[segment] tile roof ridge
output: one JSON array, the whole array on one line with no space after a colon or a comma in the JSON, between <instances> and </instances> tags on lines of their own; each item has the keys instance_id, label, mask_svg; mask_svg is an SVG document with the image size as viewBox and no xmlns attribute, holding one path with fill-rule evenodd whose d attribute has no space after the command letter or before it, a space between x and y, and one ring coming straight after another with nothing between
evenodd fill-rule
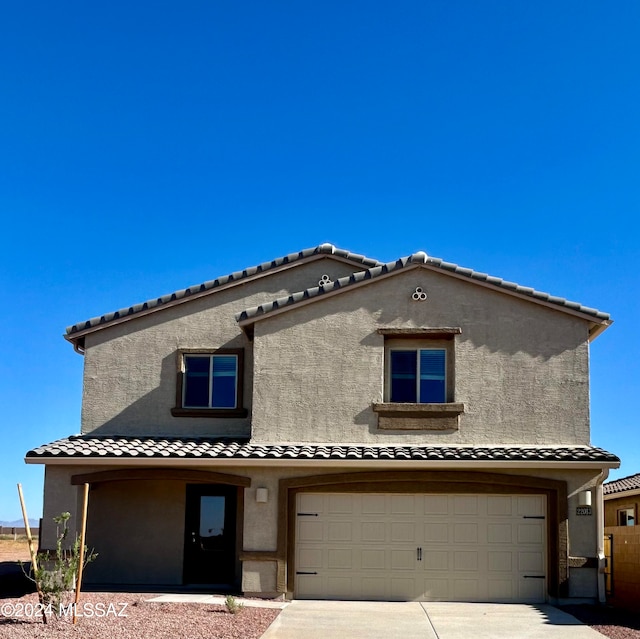
<instances>
[{"instance_id":1,"label":"tile roof ridge","mask_svg":"<svg viewBox=\"0 0 640 639\"><path fill-rule=\"evenodd\" d=\"M640 472L628 476L606 482L603 484L604 494L607 495L621 494L630 491L635 491L640 490Z\"/></svg>"},{"instance_id":2,"label":"tile roof ridge","mask_svg":"<svg viewBox=\"0 0 640 639\"><path fill-rule=\"evenodd\" d=\"M75 333L107 324L115 320L137 314L144 311L159 307L165 304L183 299L195 294L213 290L221 286L248 278L288 264L318 255L332 255L370 267L382 264L377 260L339 248L333 244L327 242L290 254L210 280L126 307L70 325L64 330L67 338L72 337Z\"/></svg>"},{"instance_id":3,"label":"tile roof ridge","mask_svg":"<svg viewBox=\"0 0 640 639\"><path fill-rule=\"evenodd\" d=\"M363 271L357 271L333 281L329 281L244 310L235 315L236 321L243 322L295 304L349 287L413 265L422 265L476 281L542 302L591 316L602 322L610 322L610 314L557 296L480 272L445 261L440 258L429 256L425 251L417 251L408 256L402 257L390 262L377 264Z\"/></svg>"}]
</instances>

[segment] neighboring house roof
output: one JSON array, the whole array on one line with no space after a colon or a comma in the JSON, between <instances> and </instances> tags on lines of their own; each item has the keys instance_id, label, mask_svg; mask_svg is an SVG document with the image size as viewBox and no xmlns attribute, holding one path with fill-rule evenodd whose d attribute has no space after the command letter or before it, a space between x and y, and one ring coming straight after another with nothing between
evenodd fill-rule
<instances>
[{"instance_id":1,"label":"neighboring house roof","mask_svg":"<svg viewBox=\"0 0 640 639\"><path fill-rule=\"evenodd\" d=\"M25 461L33 463L49 463L55 458L65 461L74 458L82 460L88 458L94 461L98 458L136 460L147 459L207 460L289 460L404 461L455 462L593 462L619 464L619 458L612 454L599 448L588 446L445 446L413 445L377 446L352 444L261 444L242 439L102 436L80 435L61 439L28 451Z\"/></svg>"},{"instance_id":2,"label":"neighboring house roof","mask_svg":"<svg viewBox=\"0 0 640 639\"><path fill-rule=\"evenodd\" d=\"M66 330L65 339L77 344L85 334L139 314L147 313L214 292L220 288L239 283L258 276L264 273L277 270L300 261L314 259L325 256L329 256L366 268L383 264L377 260L373 259L338 248L328 242L320 245L287 255L262 264L239 271L147 301L71 325Z\"/></svg>"},{"instance_id":3,"label":"neighboring house roof","mask_svg":"<svg viewBox=\"0 0 640 639\"><path fill-rule=\"evenodd\" d=\"M610 481L603 485L605 495L612 495L622 493L626 493L630 491L640 491L640 473L638 473L633 475L616 480Z\"/></svg>"},{"instance_id":4,"label":"neighboring house roof","mask_svg":"<svg viewBox=\"0 0 640 639\"><path fill-rule=\"evenodd\" d=\"M250 308L236 315L236 320L242 325L247 326L260 319L288 309L297 305L314 301L325 295L336 294L352 287L364 284L381 277L388 276L404 269L421 267L442 272L459 278L466 279L492 288L554 307L564 311L579 315L592 322L591 336L594 337L611 324L610 314L543 292L466 268L429 256L423 252L418 252L409 256L384 264L379 264L367 270L355 273L325 284L307 289L259 306Z\"/></svg>"}]
</instances>

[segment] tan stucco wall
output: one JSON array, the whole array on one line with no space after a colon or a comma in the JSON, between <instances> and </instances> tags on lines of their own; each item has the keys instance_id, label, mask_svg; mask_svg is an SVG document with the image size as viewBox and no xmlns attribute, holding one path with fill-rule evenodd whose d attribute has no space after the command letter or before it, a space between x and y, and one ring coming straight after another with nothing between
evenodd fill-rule
<instances>
[{"instance_id":1,"label":"tan stucco wall","mask_svg":"<svg viewBox=\"0 0 640 639\"><path fill-rule=\"evenodd\" d=\"M85 579L88 584L112 583L135 584L182 584L183 546L185 510L185 482L169 481L142 481L93 484L90 491L87 524L87 545L98 553L98 558L86 568ZM42 534L42 548L54 550L56 541L56 528L52 518L65 511L71 512L69 544L80 530L80 514L82 510L82 486L71 485L72 475L104 470L104 467L79 466L48 466L46 472Z\"/></svg>"},{"instance_id":2,"label":"tan stucco wall","mask_svg":"<svg viewBox=\"0 0 640 639\"><path fill-rule=\"evenodd\" d=\"M185 481L130 481L98 484L90 491L87 544L98 552L99 556L87 572L87 583L176 584L182 583L185 493ZM278 483L280 479L358 471L358 465L331 468L292 467L226 467L223 471L251 477L251 486L245 489L243 544L245 551L276 551L278 538ZM594 502L593 516L577 516L578 492L595 488L599 472L589 470L508 469L502 472L513 475L524 475L566 481L568 489L568 526L569 556L595 557L597 553L597 506ZM104 466L48 467L45 491L45 516L43 522L43 546L52 548L55 541L55 529L50 518L65 510L73 510L72 523L76 522L74 506L79 511L80 487L70 485L71 475L110 469ZM243 591L274 594L276 579L276 563L272 561L248 561L243 564ZM570 597L597 597L596 572L590 569L577 568L570 571ZM255 497L256 488L268 488L268 503L257 503ZM199 470L222 470L213 464L198 466ZM411 470L434 470L433 466L425 465ZM485 469L500 473L496 468Z\"/></svg>"},{"instance_id":3,"label":"tan stucco wall","mask_svg":"<svg viewBox=\"0 0 640 639\"><path fill-rule=\"evenodd\" d=\"M587 322L561 312L420 267L256 322L255 341L250 341L235 322L234 313L317 283L324 273L335 279L354 267L324 258L87 335L81 432L99 434L252 436L255 441L474 444L584 444L589 443ZM422 327L459 326L463 332L455 338L455 401L466 404L457 431L410 431L378 430L372 403L384 401L384 337L376 332L379 327ZM177 350L184 348L245 348L244 405L250 412L246 418L207 418L173 417L170 412L175 405ZM411 293L420 285L428 294L427 302L412 302Z\"/></svg>"},{"instance_id":4,"label":"tan stucco wall","mask_svg":"<svg viewBox=\"0 0 640 639\"><path fill-rule=\"evenodd\" d=\"M360 442L382 444L427 443L442 444L589 444L588 322L548 308L435 272L416 268L336 296L258 321L255 326L253 415L252 436L257 441L316 442ZM379 431L371 403L383 401L384 375L384 337L376 332L379 327L460 327L463 333L455 338L455 401L466 404L457 432ZM427 302L412 302L411 293L420 285L429 295Z\"/></svg>"},{"instance_id":5,"label":"tan stucco wall","mask_svg":"<svg viewBox=\"0 0 640 639\"><path fill-rule=\"evenodd\" d=\"M326 258L307 263L301 263L283 272L278 272L189 302L116 325L86 336L82 414L82 432L98 434L249 436L252 398L252 345L236 323L235 313L308 287L316 286L324 273L335 279L357 270L353 265ZM176 401L176 356L178 349L195 348L223 348L245 348L244 406L250 410L247 418L222 419L173 417L170 412Z\"/></svg>"},{"instance_id":6,"label":"tan stucco wall","mask_svg":"<svg viewBox=\"0 0 640 639\"><path fill-rule=\"evenodd\" d=\"M612 527L618 527L618 510L632 508L637 515L640 510L640 495L627 496L622 493L614 498L606 499L605 502L605 526Z\"/></svg>"},{"instance_id":7,"label":"tan stucco wall","mask_svg":"<svg viewBox=\"0 0 640 639\"><path fill-rule=\"evenodd\" d=\"M97 552L98 556L94 563L90 564L85 574L85 581L89 584L111 583L138 584L182 584L185 511L185 486L183 482L161 481L136 481L98 484L91 490L90 507L87 529L87 544Z\"/></svg>"}]
</instances>

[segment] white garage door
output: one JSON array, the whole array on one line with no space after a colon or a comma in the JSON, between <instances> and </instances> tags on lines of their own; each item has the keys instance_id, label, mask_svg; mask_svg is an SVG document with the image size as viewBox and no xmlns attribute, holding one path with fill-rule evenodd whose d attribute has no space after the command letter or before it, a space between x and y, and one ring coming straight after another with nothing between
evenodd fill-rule
<instances>
[{"instance_id":1,"label":"white garage door","mask_svg":"<svg viewBox=\"0 0 640 639\"><path fill-rule=\"evenodd\" d=\"M295 596L299 598L373 600L496 601L544 603L546 594L545 521L545 496L530 495L339 494L300 493L297 498L296 537Z\"/></svg>"}]
</instances>

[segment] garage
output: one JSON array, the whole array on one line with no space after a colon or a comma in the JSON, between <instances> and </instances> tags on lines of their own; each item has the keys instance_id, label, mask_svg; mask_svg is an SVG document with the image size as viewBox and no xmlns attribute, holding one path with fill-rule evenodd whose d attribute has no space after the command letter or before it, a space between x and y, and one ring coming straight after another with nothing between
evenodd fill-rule
<instances>
[{"instance_id":1,"label":"garage","mask_svg":"<svg viewBox=\"0 0 640 639\"><path fill-rule=\"evenodd\" d=\"M299 492L296 500L295 597L302 599L476 601L541 603L546 600L546 495L458 494L340 493Z\"/></svg>"}]
</instances>

